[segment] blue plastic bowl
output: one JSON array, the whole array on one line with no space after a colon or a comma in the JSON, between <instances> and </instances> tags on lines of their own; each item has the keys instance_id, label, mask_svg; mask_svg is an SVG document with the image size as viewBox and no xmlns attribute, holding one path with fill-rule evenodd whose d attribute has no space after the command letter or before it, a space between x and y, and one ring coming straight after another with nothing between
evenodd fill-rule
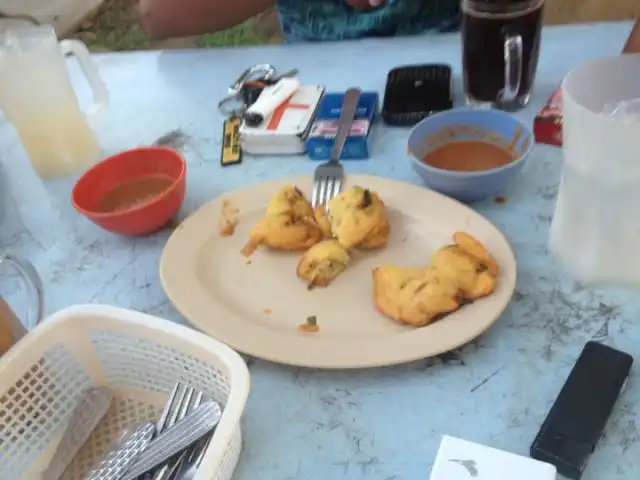
<instances>
[{"instance_id":1,"label":"blue plastic bowl","mask_svg":"<svg viewBox=\"0 0 640 480\"><path fill-rule=\"evenodd\" d=\"M534 146L534 137L530 127L526 123L507 113L499 110L474 108L457 108L436 114L423 120L412 129L408 142L408 149L414 169L428 187L465 203L475 202L501 194L521 171ZM501 167L484 171L464 172L445 170L426 165L422 160L430 152L448 143L470 140L481 140L505 147L511 144L518 131L520 134L515 143L514 150L519 153L519 157L510 163Z\"/></svg>"}]
</instances>

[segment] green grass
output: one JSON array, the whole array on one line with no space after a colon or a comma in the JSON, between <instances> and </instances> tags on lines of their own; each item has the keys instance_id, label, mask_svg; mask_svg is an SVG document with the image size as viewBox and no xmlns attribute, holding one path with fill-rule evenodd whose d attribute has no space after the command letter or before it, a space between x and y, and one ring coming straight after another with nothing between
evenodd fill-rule
<instances>
[{"instance_id":1,"label":"green grass","mask_svg":"<svg viewBox=\"0 0 640 480\"><path fill-rule=\"evenodd\" d=\"M131 0L107 0L93 18L83 23L81 29L74 36L85 42L90 49L97 50L120 51L147 49L156 47L163 48L163 42L156 41L147 36L140 26L131 6ZM224 31L199 36L192 39L185 39L184 46L206 48L260 44L268 42L267 38L260 34L255 18L244 23Z\"/></svg>"},{"instance_id":2,"label":"green grass","mask_svg":"<svg viewBox=\"0 0 640 480\"><path fill-rule=\"evenodd\" d=\"M194 40L197 47L204 48L231 46L253 45L265 43L265 39L257 33L254 19L232 28L217 33L201 35Z\"/></svg>"},{"instance_id":3,"label":"green grass","mask_svg":"<svg viewBox=\"0 0 640 480\"><path fill-rule=\"evenodd\" d=\"M98 29L95 33L95 40L91 42L87 42L89 47L104 49L114 51L121 51L145 49L151 48L153 43L151 39L145 33L140 27L135 26L124 31L120 30L104 30Z\"/></svg>"},{"instance_id":4,"label":"green grass","mask_svg":"<svg viewBox=\"0 0 640 480\"><path fill-rule=\"evenodd\" d=\"M103 28L99 26L89 31L81 32L76 36L81 39L91 48L100 50L119 51L136 50L153 48L156 42L152 39L137 25L128 25L124 26L121 24L116 27ZM207 34L196 37L193 42L195 47L208 48L262 44L268 41L257 33L253 21L249 21L224 31L211 34Z\"/></svg>"}]
</instances>

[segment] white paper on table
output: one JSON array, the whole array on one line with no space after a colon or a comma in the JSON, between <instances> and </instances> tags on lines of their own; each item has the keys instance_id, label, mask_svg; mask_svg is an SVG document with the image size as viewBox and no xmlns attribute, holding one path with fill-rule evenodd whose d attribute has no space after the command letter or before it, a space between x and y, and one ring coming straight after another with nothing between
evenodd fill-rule
<instances>
[{"instance_id":1,"label":"white paper on table","mask_svg":"<svg viewBox=\"0 0 640 480\"><path fill-rule=\"evenodd\" d=\"M556 480L556 470L555 466L536 460L461 439L445 435L442 440L431 473L430 480Z\"/></svg>"}]
</instances>

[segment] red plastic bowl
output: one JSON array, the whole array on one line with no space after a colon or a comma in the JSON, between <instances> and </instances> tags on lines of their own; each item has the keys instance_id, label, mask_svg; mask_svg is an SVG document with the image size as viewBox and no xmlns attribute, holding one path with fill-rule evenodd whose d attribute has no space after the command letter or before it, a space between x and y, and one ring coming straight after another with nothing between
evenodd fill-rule
<instances>
[{"instance_id":1,"label":"red plastic bowl","mask_svg":"<svg viewBox=\"0 0 640 480\"><path fill-rule=\"evenodd\" d=\"M151 234L163 228L176 216L184 200L186 184L186 164L184 158L174 150L162 147L143 147L122 152L108 158L97 164L85 173L76 183L72 192L72 202L75 208L95 224L113 233L130 236L137 236ZM100 208L103 198L121 184L145 178L159 176L168 177L174 181L157 195L130 208L112 211L105 211Z\"/></svg>"}]
</instances>

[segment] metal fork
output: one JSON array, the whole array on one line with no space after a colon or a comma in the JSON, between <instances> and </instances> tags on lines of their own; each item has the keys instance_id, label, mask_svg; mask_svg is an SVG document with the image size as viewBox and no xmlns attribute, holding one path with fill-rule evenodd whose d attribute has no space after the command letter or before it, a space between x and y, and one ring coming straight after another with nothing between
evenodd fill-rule
<instances>
[{"instance_id":1,"label":"metal fork","mask_svg":"<svg viewBox=\"0 0 640 480\"><path fill-rule=\"evenodd\" d=\"M184 384L178 383L174 388L164 411L158 423L157 428L158 433L162 433L179 421L183 419L189 411L199 405L201 401L201 396L196 394L194 389ZM144 480L163 480L172 478L183 459L182 454L178 457L170 460L163 466L157 469L153 474L144 474ZM192 403L192 396L196 395L196 401Z\"/></svg>"},{"instance_id":2,"label":"metal fork","mask_svg":"<svg viewBox=\"0 0 640 480\"><path fill-rule=\"evenodd\" d=\"M177 478L177 480L194 480L198 472L203 459L215 430L199 441L194 448L189 458Z\"/></svg>"},{"instance_id":3,"label":"metal fork","mask_svg":"<svg viewBox=\"0 0 640 480\"><path fill-rule=\"evenodd\" d=\"M322 204L327 205L328 201L337 195L340 191L344 175L343 167L340 163L340 158L347 138L350 132L356 112L361 93L361 90L357 88L351 88L345 93L334 144L331 153L329 161L317 167L314 174L314 183L312 195L312 208Z\"/></svg>"},{"instance_id":4,"label":"metal fork","mask_svg":"<svg viewBox=\"0 0 640 480\"><path fill-rule=\"evenodd\" d=\"M168 478L175 479L179 479L179 472L185 467L185 463L189 460L192 448L197 448L198 442L193 447L182 452L172 464ZM202 392L194 392L195 394L194 400L188 405L189 413L199 406L203 403L204 397Z\"/></svg>"}]
</instances>

